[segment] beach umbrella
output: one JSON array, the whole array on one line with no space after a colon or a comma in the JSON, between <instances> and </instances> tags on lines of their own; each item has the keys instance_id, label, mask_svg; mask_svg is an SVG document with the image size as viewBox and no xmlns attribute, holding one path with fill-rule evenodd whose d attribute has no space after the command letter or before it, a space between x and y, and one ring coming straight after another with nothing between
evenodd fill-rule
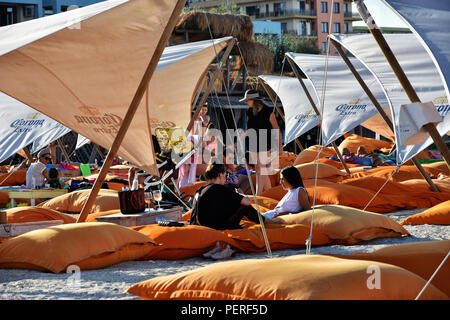
<instances>
[{"instance_id":1,"label":"beach umbrella","mask_svg":"<svg viewBox=\"0 0 450 320\"><path fill-rule=\"evenodd\" d=\"M281 76L265 75L261 75L259 77L262 81L264 87L266 83L280 99L282 103L284 112L283 116L285 123L285 130L284 145L286 145L294 140L320 123L320 118L314 111L297 78ZM314 87L309 79L305 79L305 84L310 92L314 91ZM318 104L317 98L315 103ZM274 105L276 102L274 97L274 99ZM314 95L315 99L318 96Z\"/></svg>"},{"instance_id":2,"label":"beach umbrella","mask_svg":"<svg viewBox=\"0 0 450 320\"><path fill-rule=\"evenodd\" d=\"M50 132L54 133L60 130L64 131L69 130L62 125L47 116L11 97L0 92L0 162L4 161L38 139L47 140L43 135Z\"/></svg>"},{"instance_id":3,"label":"beach umbrella","mask_svg":"<svg viewBox=\"0 0 450 320\"><path fill-rule=\"evenodd\" d=\"M426 139L422 149L433 141L441 153L448 167L450 168L450 153L446 145L441 136L445 134L449 131L447 115L438 114L433 107L433 102L435 105L445 97L448 105L448 87L446 81L441 81L441 85L444 86L444 93L434 100L427 97L420 96L415 84L411 77L414 72L407 73L405 66L408 62L427 63L430 59L434 67L429 69L429 73L433 74L437 73L441 80L448 71L441 72L441 67L447 68L448 62L444 63L448 55L440 53L447 52L448 48L438 53L444 65L439 65L432 52L429 54L432 49L427 45L424 46L425 41L421 38L413 35L415 41L411 38L410 42L415 43L414 50L426 50L426 54L422 56L424 61L400 61L398 52L392 47L398 43L389 42L379 29L376 22L373 18L365 5L363 0L356 0L356 6L362 18L367 25L372 36L390 68L396 79L403 89L409 101L416 110L419 110L418 114L404 112L405 109L395 105L392 106L394 121L400 114L404 113L407 125L402 121L403 129L396 123L395 125L397 142L401 132L402 135L406 132L405 127L414 133L426 137L423 132L429 134L430 138ZM420 17L417 24L418 28L424 30L436 30L447 24L449 15L448 5L442 5L433 1L429 7L433 12L438 12L436 21L428 25L428 27L420 27L420 24L427 18ZM418 5L417 1L412 1L409 9L412 10L410 16L416 15L421 10L426 10L429 4ZM424 37L428 39L435 39L427 43L432 44L443 35L436 37ZM428 77L428 73L423 73L423 78ZM400 8L403 3L401 2L396 5ZM437 48L443 48L444 44L442 44ZM415 145L421 145L416 140ZM380 67L381 63L377 65Z\"/></svg>"},{"instance_id":4,"label":"beach umbrella","mask_svg":"<svg viewBox=\"0 0 450 320\"><path fill-rule=\"evenodd\" d=\"M450 119L446 105L446 90L438 71L429 55L421 45L413 34L388 34L384 36L395 54L411 84L421 101L433 101L443 120L435 126L441 136L445 134L450 130ZM400 125L400 112L402 105L410 103L408 96L380 50L377 49L377 44L371 35L361 34L359 35L331 35L330 38L348 50L372 72L386 92L392 116L396 142L401 141L399 137ZM414 145L403 145L397 142L397 164L403 164L428 146L433 143L433 139L429 136L422 143Z\"/></svg>"},{"instance_id":5,"label":"beach umbrella","mask_svg":"<svg viewBox=\"0 0 450 320\"><path fill-rule=\"evenodd\" d=\"M99 144L111 148L92 192L83 209L79 221L84 221L87 212L93 202L110 165L117 154L151 173L157 174L156 160L153 153L151 132L148 123L147 111L141 101L162 53L185 2L172 0L141 0L123 1L111 0L56 15L9 26L5 29L0 30L0 37L5 40L0 48L0 67L2 71L0 82L0 90L5 93L58 121L67 127L80 133Z\"/></svg>"}]
</instances>

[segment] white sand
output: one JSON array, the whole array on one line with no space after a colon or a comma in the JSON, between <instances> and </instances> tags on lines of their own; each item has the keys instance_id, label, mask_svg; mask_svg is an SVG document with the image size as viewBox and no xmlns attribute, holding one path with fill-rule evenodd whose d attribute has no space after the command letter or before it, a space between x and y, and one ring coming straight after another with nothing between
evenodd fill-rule
<instances>
[{"instance_id":1,"label":"white sand","mask_svg":"<svg viewBox=\"0 0 450 320\"><path fill-rule=\"evenodd\" d=\"M139 299L134 296L120 293L135 283L155 277L173 274L198 268L213 263L221 263L216 261L208 260L201 257L175 261L160 260L150 261L133 261L125 262L102 269L89 271L82 271L76 286L71 285L71 275L64 273L60 274L46 273L31 270L5 269L0 270L0 299L17 300L58 300L94 300ZM405 226L412 236L399 238L379 239L350 246L336 245L332 246L312 247L312 254L350 254L354 252L370 252L386 246L411 242L439 240L445 240L450 239L450 226L429 225ZM399 223L408 216L425 209L408 210L386 214ZM268 258L266 253L238 253L233 259ZM300 250L282 250L273 252L273 258L305 253L305 249Z\"/></svg>"}]
</instances>

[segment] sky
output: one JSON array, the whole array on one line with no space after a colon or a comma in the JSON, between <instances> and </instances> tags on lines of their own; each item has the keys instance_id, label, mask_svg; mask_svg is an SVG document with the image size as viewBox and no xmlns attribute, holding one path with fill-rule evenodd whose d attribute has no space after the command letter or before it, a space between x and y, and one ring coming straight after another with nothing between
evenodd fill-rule
<instances>
[{"instance_id":1,"label":"sky","mask_svg":"<svg viewBox=\"0 0 450 320\"><path fill-rule=\"evenodd\" d=\"M408 28L406 24L389 8L380 0L365 0L364 2L369 11L373 17L375 21L379 27L397 27ZM367 26L362 20L357 22L353 22L353 26ZM358 12L355 4L351 4L353 5L352 10L354 12Z\"/></svg>"}]
</instances>

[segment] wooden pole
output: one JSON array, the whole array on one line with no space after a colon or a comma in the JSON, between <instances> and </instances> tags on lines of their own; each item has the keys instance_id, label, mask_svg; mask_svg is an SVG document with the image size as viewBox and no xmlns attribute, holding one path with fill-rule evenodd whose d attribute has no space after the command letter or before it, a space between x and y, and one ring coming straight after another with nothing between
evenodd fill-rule
<instances>
[{"instance_id":1,"label":"wooden pole","mask_svg":"<svg viewBox=\"0 0 450 320\"><path fill-rule=\"evenodd\" d=\"M237 41L233 38L229 43L222 57L212 78L209 83L209 84L198 105L201 106L205 103L207 98L211 92L214 86L214 84L216 80L220 74L221 69L229 55L236 42ZM201 108L197 108L188 125L186 131L188 133L190 132L193 126L194 122L197 118L201 110Z\"/></svg>"},{"instance_id":2,"label":"wooden pole","mask_svg":"<svg viewBox=\"0 0 450 320\"><path fill-rule=\"evenodd\" d=\"M65 158L69 165L71 164L71 162L68 154L66 149L61 140L61 138L57 139L57 140L59 147L63 153Z\"/></svg>"},{"instance_id":3,"label":"wooden pole","mask_svg":"<svg viewBox=\"0 0 450 320\"><path fill-rule=\"evenodd\" d=\"M330 38L338 52L354 76L362 88L376 108L392 132L394 132L394 128L393 124L391 120L387 115L371 91L357 71L345 53L340 43ZM412 161L429 185L432 191L439 192L438 188L426 172L416 157L412 157Z\"/></svg>"},{"instance_id":4,"label":"wooden pole","mask_svg":"<svg viewBox=\"0 0 450 320\"><path fill-rule=\"evenodd\" d=\"M397 78L412 104L413 103L417 102L422 103L416 92L399 63L378 27L366 7L362 1L356 1L358 10L361 16L367 25L369 30L373 36L388 62ZM423 126L429 134L446 162L447 165L450 169L450 151L433 123L430 123Z\"/></svg>"},{"instance_id":5,"label":"wooden pole","mask_svg":"<svg viewBox=\"0 0 450 320\"><path fill-rule=\"evenodd\" d=\"M177 3L163 32L152 57L143 76L123 121L116 136L103 164L96 180L78 218L77 223L84 222L92 207L108 171L120 146L133 118L145 92L147 90L148 84L155 70L173 29L183 8L186 1L184 0L178 0Z\"/></svg>"},{"instance_id":6,"label":"wooden pole","mask_svg":"<svg viewBox=\"0 0 450 320\"><path fill-rule=\"evenodd\" d=\"M269 89L267 85L262 79L261 83L267 94L274 105L275 108L280 115L283 121L286 123L284 114L280 107L278 106L277 102L270 91L270 87ZM298 146L302 152L304 149L304 148L298 138L296 138L295 141Z\"/></svg>"},{"instance_id":7,"label":"wooden pole","mask_svg":"<svg viewBox=\"0 0 450 320\"><path fill-rule=\"evenodd\" d=\"M100 145L98 145L94 143L94 145L97 151L103 160L105 157L99 146Z\"/></svg>"},{"instance_id":8,"label":"wooden pole","mask_svg":"<svg viewBox=\"0 0 450 320\"><path fill-rule=\"evenodd\" d=\"M322 117L318 109L307 88L306 87L302 78L298 71L297 66L293 60L290 57L286 56L290 65L293 70L303 89L313 109L320 119L322 119ZM335 151L347 174L350 174L350 171L343 158L341 153L338 148L334 140L331 144Z\"/></svg>"},{"instance_id":9,"label":"wooden pole","mask_svg":"<svg viewBox=\"0 0 450 320\"><path fill-rule=\"evenodd\" d=\"M29 146L27 146L23 148L25 154L27 158L30 162L31 163L33 162L33 158L28 147Z\"/></svg>"}]
</instances>

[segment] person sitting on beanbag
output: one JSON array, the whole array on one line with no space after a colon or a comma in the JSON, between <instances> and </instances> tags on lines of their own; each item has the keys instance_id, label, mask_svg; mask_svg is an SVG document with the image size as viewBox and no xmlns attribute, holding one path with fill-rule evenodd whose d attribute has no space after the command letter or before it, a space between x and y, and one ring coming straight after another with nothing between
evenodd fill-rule
<instances>
[{"instance_id":1,"label":"person sitting on beanbag","mask_svg":"<svg viewBox=\"0 0 450 320\"><path fill-rule=\"evenodd\" d=\"M288 214L293 213L297 213L306 210L310 210L311 208L307 192L304 186L300 173L297 168L290 166L281 170L280 175L280 183L284 189L288 191L285 196L281 199L275 208L262 214L265 218L272 219L279 216Z\"/></svg>"}]
</instances>

